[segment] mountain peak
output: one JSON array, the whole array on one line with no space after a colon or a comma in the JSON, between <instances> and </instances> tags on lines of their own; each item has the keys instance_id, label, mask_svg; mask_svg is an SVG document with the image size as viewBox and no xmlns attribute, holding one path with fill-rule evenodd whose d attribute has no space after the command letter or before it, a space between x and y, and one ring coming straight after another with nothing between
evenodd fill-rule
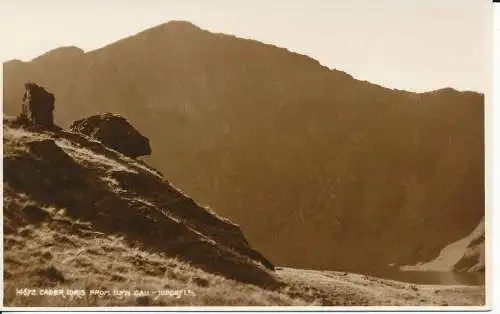
<instances>
[{"instance_id":1,"label":"mountain peak","mask_svg":"<svg viewBox=\"0 0 500 314\"><path fill-rule=\"evenodd\" d=\"M85 53L84 50L75 46L62 46L64 47L59 47L51 50L33 59L32 60L32 61L44 59L53 59L57 60L77 57L81 56Z\"/></svg>"},{"instance_id":2,"label":"mountain peak","mask_svg":"<svg viewBox=\"0 0 500 314\"><path fill-rule=\"evenodd\" d=\"M187 28L191 28L200 29L199 27L192 23L188 21L180 20L171 20L167 22L159 25L161 27L170 27Z\"/></svg>"},{"instance_id":3,"label":"mountain peak","mask_svg":"<svg viewBox=\"0 0 500 314\"><path fill-rule=\"evenodd\" d=\"M141 33L147 33L153 31L199 31L202 29L197 26L191 23L191 22L179 20L173 20L166 22L145 30Z\"/></svg>"}]
</instances>

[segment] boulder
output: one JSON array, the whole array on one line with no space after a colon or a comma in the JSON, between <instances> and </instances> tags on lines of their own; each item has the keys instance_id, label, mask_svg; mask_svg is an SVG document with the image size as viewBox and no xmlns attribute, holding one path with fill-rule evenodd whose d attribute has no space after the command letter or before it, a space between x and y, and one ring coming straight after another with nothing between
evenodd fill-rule
<instances>
[{"instance_id":1,"label":"boulder","mask_svg":"<svg viewBox=\"0 0 500 314\"><path fill-rule=\"evenodd\" d=\"M101 115L95 115L73 122L70 128L73 131L83 134L100 141L104 145L125 155L132 158L151 154L151 149L149 139L136 130L125 118L117 114L106 113Z\"/></svg>"},{"instance_id":2,"label":"boulder","mask_svg":"<svg viewBox=\"0 0 500 314\"><path fill-rule=\"evenodd\" d=\"M53 119L54 104L55 100L54 94L48 92L42 87L34 83L25 83L25 92L22 101L21 113L19 120L29 125L49 128L54 126Z\"/></svg>"}]
</instances>

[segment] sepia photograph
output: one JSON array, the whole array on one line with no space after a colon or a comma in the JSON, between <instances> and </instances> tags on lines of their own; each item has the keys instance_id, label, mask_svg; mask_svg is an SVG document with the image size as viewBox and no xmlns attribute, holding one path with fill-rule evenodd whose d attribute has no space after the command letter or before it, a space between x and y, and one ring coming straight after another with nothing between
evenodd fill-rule
<instances>
[{"instance_id":1,"label":"sepia photograph","mask_svg":"<svg viewBox=\"0 0 500 314\"><path fill-rule=\"evenodd\" d=\"M493 3L489 0L316 0L238 1L222 0L62 1L10 0L0 3L3 125L3 306L9 308L200 307L235 307L295 309L438 309L488 309L490 279L489 244L490 219L485 154L492 59Z\"/></svg>"}]
</instances>

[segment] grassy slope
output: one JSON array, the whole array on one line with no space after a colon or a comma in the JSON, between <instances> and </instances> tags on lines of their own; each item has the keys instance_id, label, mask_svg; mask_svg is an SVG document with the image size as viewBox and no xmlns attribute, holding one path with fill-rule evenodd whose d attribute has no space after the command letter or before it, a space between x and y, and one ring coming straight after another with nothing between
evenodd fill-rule
<instances>
[{"instance_id":1,"label":"grassy slope","mask_svg":"<svg viewBox=\"0 0 500 314\"><path fill-rule=\"evenodd\" d=\"M334 305L351 305L370 306L374 305L381 306L471 306L480 306L485 304L485 287L470 286L418 285L353 273L328 271L304 270L287 268L278 271L278 275L289 284L302 287L310 295Z\"/></svg>"},{"instance_id":2,"label":"grassy slope","mask_svg":"<svg viewBox=\"0 0 500 314\"><path fill-rule=\"evenodd\" d=\"M53 208L49 208L47 212L58 223L56 228L48 223L30 224L20 228L18 233L5 235L5 297L4 304L8 306L117 306L150 305L154 306L173 305L305 305L305 301L287 296L285 292L266 290L253 285L247 285L209 273L180 260L162 253L150 253L131 246L122 237L95 232ZM130 290L152 290L151 296L98 297L89 295L81 298L70 298L35 296L30 297L16 296L16 288L43 288L54 287L66 289ZM30 202L25 196L14 200L9 197L6 206L11 209L19 209L21 204ZM161 296L153 292L159 290L174 290L187 291L179 296ZM61 230L63 225L67 226L67 230ZM79 233L74 232L79 229Z\"/></svg>"},{"instance_id":3,"label":"grassy slope","mask_svg":"<svg viewBox=\"0 0 500 314\"><path fill-rule=\"evenodd\" d=\"M484 304L484 289L479 287L427 288L368 277L345 273L307 271L287 268L272 272L267 270L258 263L231 250L227 250L228 241L196 220L207 216L200 214L189 219L181 211L191 212L188 207L170 209L165 213L169 218L182 217L181 224L194 226L215 242L219 258L214 258L209 249L198 256L192 243L181 243L182 249L173 249L147 240L154 237L152 224L148 229L141 229L142 235L126 233L140 227L141 219L131 210L143 210L140 214L153 215L142 208L135 206L126 190L135 190L133 185L124 186L115 174L133 171L145 177L158 175L145 165L105 149L99 143L91 142L72 133L30 132L4 123L4 160L6 175L4 179L4 250L5 306L84 306L115 305L413 305L419 304L476 305ZM70 298L34 296L28 297L16 295L16 289L46 287L77 289L157 290L176 289L185 293L180 297L151 295L147 296L129 296L124 298L87 296L80 298ZM100 205L109 195L103 194L89 194L93 188L80 182L92 177L96 172L102 175L105 185L124 201L115 212L110 201ZM78 171L70 172L63 156L67 156L79 166L87 179L77 176ZM141 202L159 206L160 199L150 200L146 192ZM171 242L178 234L162 234L162 242ZM63 155L57 156L47 139L52 139ZM72 190L70 178L76 176L77 190ZM70 197L70 206L63 206L63 196ZM118 224L109 227L112 218L120 219ZM167 223L157 216L155 222L160 225ZM53 189L53 195L47 195L47 185ZM69 192L80 196L78 204L73 197ZM132 220L130 229L126 229L127 219ZM48 157L50 158L48 166L41 162ZM60 184L63 178L68 186ZM193 238L203 243L203 238Z\"/></svg>"},{"instance_id":4,"label":"grassy slope","mask_svg":"<svg viewBox=\"0 0 500 314\"><path fill-rule=\"evenodd\" d=\"M238 227L200 207L172 208L176 205L191 200L179 193L169 206L155 209L166 211L156 216L133 203L148 203L147 195L133 199L122 188L112 173L131 173L151 179L159 175L143 164L127 158L75 134L55 132L33 132L9 126L9 120L4 120L4 163L6 171L4 191L5 304L9 306L43 305L48 306L70 305L79 306L106 305L229 305L244 304L261 305L276 304L283 305L306 304L299 299L293 300L285 294L275 290L283 285L258 263L238 253L238 245L248 245L240 236L241 243L230 243L238 240L239 233L227 234L229 239L224 240L224 225L229 229ZM90 297L70 299L36 296L28 297L16 295L16 289L53 287L83 289L120 289L135 290L184 289L190 293L180 298L153 296L121 299ZM160 234L162 242L176 244L180 249L164 246L163 252L154 240L154 226L148 224L149 230L142 229L140 215L144 215L166 230ZM96 181L91 180L97 172L107 188L125 202L104 201L110 197L92 190L92 186L81 185L84 180L98 186ZM203 228L203 220L211 218L214 225L219 224L219 235L213 230ZM64 156L69 157L79 168L71 169ZM84 203L91 200L93 207L85 209L78 205ZM191 219L182 213L172 214L181 209L192 215ZM70 202L63 206L62 197L66 196ZM75 190L71 185L72 181L79 182ZM183 226L168 225L170 220ZM119 223L113 226L111 219L116 219ZM83 170L85 178L81 176L77 169ZM134 190L129 179L129 192ZM61 184L61 178L67 181L67 185ZM245 285L241 281L255 283ZM56 147L49 142L54 139ZM139 211L135 215L130 209ZM162 214L167 218L161 221ZM137 230L141 234L132 234ZM49 186L53 193L48 193Z\"/></svg>"}]
</instances>

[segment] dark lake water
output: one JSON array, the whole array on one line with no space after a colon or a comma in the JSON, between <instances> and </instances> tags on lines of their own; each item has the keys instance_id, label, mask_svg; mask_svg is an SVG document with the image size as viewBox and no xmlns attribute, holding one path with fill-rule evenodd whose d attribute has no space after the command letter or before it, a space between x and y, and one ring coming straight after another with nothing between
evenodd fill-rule
<instances>
[{"instance_id":1,"label":"dark lake water","mask_svg":"<svg viewBox=\"0 0 500 314\"><path fill-rule=\"evenodd\" d=\"M448 272L426 271L402 271L396 268L393 269L387 269L371 271L364 273L367 275L382 278L410 283L421 284L426 284L455 285L484 285L485 281L485 273L460 273Z\"/></svg>"}]
</instances>

